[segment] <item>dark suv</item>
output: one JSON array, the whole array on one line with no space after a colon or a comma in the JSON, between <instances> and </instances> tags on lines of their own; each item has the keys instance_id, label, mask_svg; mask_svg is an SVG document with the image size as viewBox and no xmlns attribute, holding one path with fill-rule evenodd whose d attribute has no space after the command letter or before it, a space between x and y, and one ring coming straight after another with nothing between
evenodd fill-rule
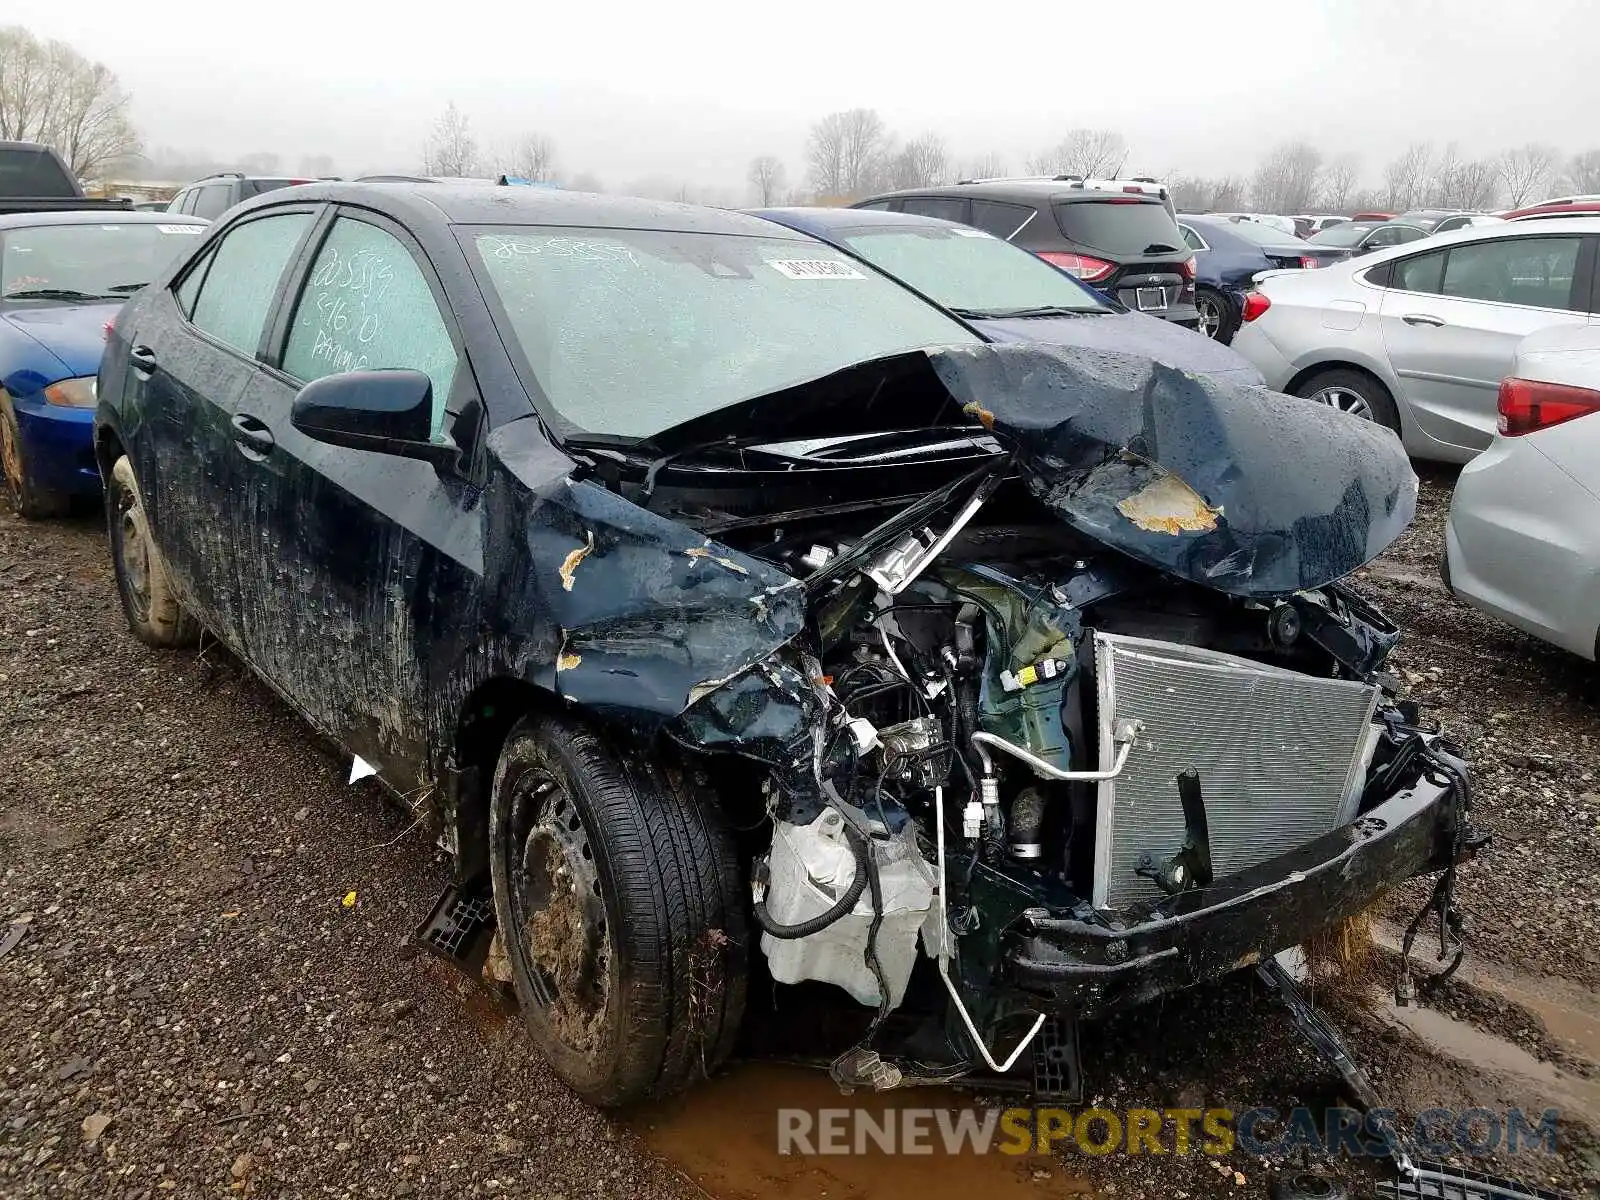
<instances>
[{"instance_id":1,"label":"dark suv","mask_svg":"<svg viewBox=\"0 0 1600 1200\"><path fill-rule=\"evenodd\" d=\"M987 180L891 193L861 201L852 207L897 211L937 217L977 227L1031 251L1133 309L1165 317L1194 329L1198 323L1194 288L1195 260L1160 197L1148 193L1095 191L1065 180Z\"/></svg>"},{"instance_id":2,"label":"dark suv","mask_svg":"<svg viewBox=\"0 0 1600 1200\"><path fill-rule=\"evenodd\" d=\"M278 188L314 182L306 178L276 177L251 177L235 172L225 172L193 182L177 194L165 207L168 212L189 214L209 220L214 220L237 203Z\"/></svg>"}]
</instances>

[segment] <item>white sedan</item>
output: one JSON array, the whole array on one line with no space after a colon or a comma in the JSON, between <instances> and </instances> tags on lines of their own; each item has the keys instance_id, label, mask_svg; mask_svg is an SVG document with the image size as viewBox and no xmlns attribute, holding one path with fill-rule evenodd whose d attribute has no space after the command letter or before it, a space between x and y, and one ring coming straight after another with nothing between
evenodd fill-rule
<instances>
[{"instance_id":1,"label":"white sedan","mask_svg":"<svg viewBox=\"0 0 1600 1200\"><path fill-rule=\"evenodd\" d=\"M1499 390L1499 432L1488 449L1462 470L1453 496L1446 538L1446 584L1456 597L1539 638L1593 660L1600 634L1600 325L1549 328L1524 338L1516 352L1513 371Z\"/></svg>"},{"instance_id":2,"label":"white sedan","mask_svg":"<svg viewBox=\"0 0 1600 1200\"><path fill-rule=\"evenodd\" d=\"M1595 288L1595 247L1600 241L1600 216L1487 224L1437 235L1318 270L1265 274L1246 298L1233 348L1261 369L1270 388L1321 402L1391 427L1414 457L1465 463L1489 444L1496 424L1496 397L1500 380L1509 373L1516 344L1525 335L1550 325L1585 326L1600 312L1600 289Z\"/></svg>"}]
</instances>

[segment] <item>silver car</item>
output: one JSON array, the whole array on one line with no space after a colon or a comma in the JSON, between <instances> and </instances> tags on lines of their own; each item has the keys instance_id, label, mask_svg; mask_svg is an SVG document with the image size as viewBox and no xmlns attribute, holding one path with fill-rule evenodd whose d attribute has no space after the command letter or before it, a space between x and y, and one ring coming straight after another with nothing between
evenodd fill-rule
<instances>
[{"instance_id":1,"label":"silver car","mask_svg":"<svg viewBox=\"0 0 1600 1200\"><path fill-rule=\"evenodd\" d=\"M1463 463L1488 446L1496 428L1499 381L1510 372L1515 346L1524 335L1551 325L1586 326L1600 309L1594 266L1600 228L1599 216L1477 226L1431 237L1320 270L1265 274L1247 300L1233 348L1261 369L1270 387L1376 420L1396 431L1413 457Z\"/></svg>"},{"instance_id":2,"label":"silver car","mask_svg":"<svg viewBox=\"0 0 1600 1200\"><path fill-rule=\"evenodd\" d=\"M1534 333L1519 344L1512 373L1500 388L1500 431L1488 449L1462 470L1452 501L1446 539L1446 584L1456 597L1539 638L1593 660L1600 634L1600 325L1551 328Z\"/></svg>"}]
</instances>

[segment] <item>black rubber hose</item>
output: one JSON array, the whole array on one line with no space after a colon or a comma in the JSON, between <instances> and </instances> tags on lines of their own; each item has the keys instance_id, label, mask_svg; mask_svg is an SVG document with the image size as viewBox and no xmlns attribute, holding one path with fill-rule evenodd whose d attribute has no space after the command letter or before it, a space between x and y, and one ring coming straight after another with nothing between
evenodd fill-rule
<instances>
[{"instance_id":1,"label":"black rubber hose","mask_svg":"<svg viewBox=\"0 0 1600 1200\"><path fill-rule=\"evenodd\" d=\"M793 940L809 936L826 928L851 911L866 889L869 881L869 852L864 838L855 828L847 823L843 830L844 837L856 860L856 872L849 887L829 909L807 920L794 925L784 925L777 922L767 913L765 897L754 905L754 914L762 929L772 936L781 940Z\"/></svg>"}]
</instances>

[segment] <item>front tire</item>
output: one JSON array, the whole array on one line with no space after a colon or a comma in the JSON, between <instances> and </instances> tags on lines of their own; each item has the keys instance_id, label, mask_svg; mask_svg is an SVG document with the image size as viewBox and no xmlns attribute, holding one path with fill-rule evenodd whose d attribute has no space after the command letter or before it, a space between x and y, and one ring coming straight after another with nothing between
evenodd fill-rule
<instances>
[{"instance_id":1,"label":"front tire","mask_svg":"<svg viewBox=\"0 0 1600 1200\"><path fill-rule=\"evenodd\" d=\"M39 519L65 515L70 509L70 496L62 491L40 487L30 476L17 417L9 394L0 389L0 472L7 496L14 510L24 519Z\"/></svg>"},{"instance_id":2,"label":"front tire","mask_svg":"<svg viewBox=\"0 0 1600 1200\"><path fill-rule=\"evenodd\" d=\"M1316 373L1294 390L1296 395L1387 427L1398 435L1401 431L1397 407L1387 388L1375 378L1360 371L1340 368Z\"/></svg>"},{"instance_id":3,"label":"front tire","mask_svg":"<svg viewBox=\"0 0 1600 1200\"><path fill-rule=\"evenodd\" d=\"M1199 315L1198 331L1221 344L1230 344L1240 325L1240 315L1235 305L1225 294L1210 288L1199 288L1196 292L1196 308Z\"/></svg>"},{"instance_id":4,"label":"front tire","mask_svg":"<svg viewBox=\"0 0 1600 1200\"><path fill-rule=\"evenodd\" d=\"M162 555L152 539L130 460L125 455L117 457L105 490L108 529L118 594L131 631L145 644L160 649L189 648L199 643L200 623L181 605Z\"/></svg>"},{"instance_id":5,"label":"front tire","mask_svg":"<svg viewBox=\"0 0 1600 1200\"><path fill-rule=\"evenodd\" d=\"M490 810L490 859L497 922L528 1031L553 1069L585 1101L607 1107L670 1094L716 1069L730 1052L745 1004L747 935L744 902L732 839L706 791L682 774L644 757L620 755L585 726L562 718L532 715L517 723L505 741L494 778Z\"/></svg>"}]
</instances>

